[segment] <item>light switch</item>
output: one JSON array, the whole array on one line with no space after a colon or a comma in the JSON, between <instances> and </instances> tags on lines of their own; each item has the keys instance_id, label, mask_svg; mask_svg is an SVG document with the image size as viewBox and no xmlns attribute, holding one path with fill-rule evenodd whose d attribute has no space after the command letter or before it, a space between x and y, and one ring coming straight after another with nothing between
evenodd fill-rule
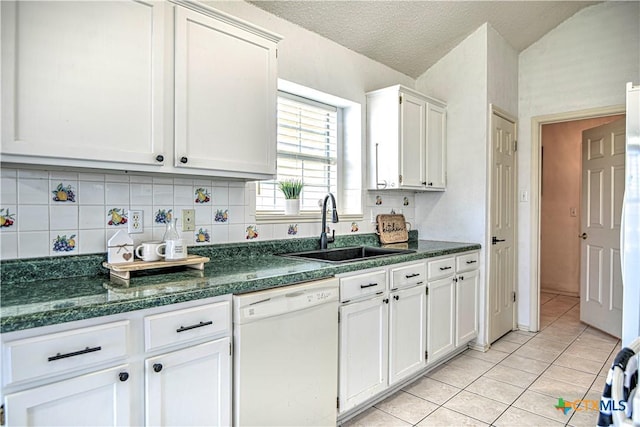
<instances>
[{"instance_id":1,"label":"light switch","mask_svg":"<svg viewBox=\"0 0 640 427\"><path fill-rule=\"evenodd\" d=\"M520 199L519 197L520 202L528 202L528 191L526 190L521 190L520 193Z\"/></svg>"},{"instance_id":2,"label":"light switch","mask_svg":"<svg viewBox=\"0 0 640 427\"><path fill-rule=\"evenodd\" d=\"M570 216L573 217L577 217L577 209L575 207L571 207L570 210Z\"/></svg>"}]
</instances>

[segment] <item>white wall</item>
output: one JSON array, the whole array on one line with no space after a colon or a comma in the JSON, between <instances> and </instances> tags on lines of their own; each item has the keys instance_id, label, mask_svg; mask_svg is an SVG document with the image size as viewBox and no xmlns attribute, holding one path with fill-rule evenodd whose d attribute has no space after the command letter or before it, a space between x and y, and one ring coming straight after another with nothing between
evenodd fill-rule
<instances>
[{"instance_id":1,"label":"white wall","mask_svg":"<svg viewBox=\"0 0 640 427\"><path fill-rule=\"evenodd\" d=\"M532 216L531 207L537 200L538 187L532 176L532 134L531 123L533 117L624 104L625 100L625 83L629 81L640 82L640 2L605 2L584 9L558 26L520 54L518 91L519 95L518 113L519 127L518 135L519 151L519 189L529 191L531 203L519 203L518 216L519 251L518 270L518 292L521 297L518 302L518 324L530 325L530 295L532 271L537 266L531 265L531 242L537 240L538 236L532 236Z\"/></svg>"}]
</instances>

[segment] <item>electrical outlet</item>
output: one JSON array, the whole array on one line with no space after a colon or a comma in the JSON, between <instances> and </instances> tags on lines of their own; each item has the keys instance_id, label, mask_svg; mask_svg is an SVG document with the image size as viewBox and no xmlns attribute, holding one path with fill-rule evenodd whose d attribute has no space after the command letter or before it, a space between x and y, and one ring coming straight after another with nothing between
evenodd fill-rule
<instances>
[{"instance_id":1,"label":"electrical outlet","mask_svg":"<svg viewBox=\"0 0 640 427\"><path fill-rule=\"evenodd\" d=\"M195 229L195 210L193 209L183 209L182 212L182 230L185 231L194 231Z\"/></svg>"},{"instance_id":2,"label":"electrical outlet","mask_svg":"<svg viewBox=\"0 0 640 427\"><path fill-rule=\"evenodd\" d=\"M128 217L129 218L128 225L128 233L133 234L144 233L143 220L143 210L128 210Z\"/></svg>"}]
</instances>

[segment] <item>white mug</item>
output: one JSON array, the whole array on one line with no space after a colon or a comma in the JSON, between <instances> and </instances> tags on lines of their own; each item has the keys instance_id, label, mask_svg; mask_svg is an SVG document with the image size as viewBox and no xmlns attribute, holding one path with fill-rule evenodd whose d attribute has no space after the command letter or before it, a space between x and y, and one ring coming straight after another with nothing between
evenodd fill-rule
<instances>
[{"instance_id":1,"label":"white mug","mask_svg":"<svg viewBox=\"0 0 640 427\"><path fill-rule=\"evenodd\" d=\"M140 245L136 247L135 252L136 256L146 262L162 260L161 259L164 255L160 252L160 248L165 244L159 241L155 241L153 242L144 242Z\"/></svg>"},{"instance_id":2,"label":"white mug","mask_svg":"<svg viewBox=\"0 0 640 427\"><path fill-rule=\"evenodd\" d=\"M169 240L159 246L159 249L164 247L164 252L161 252L165 259L166 260L181 260L187 258L187 247L183 239L178 239L176 240Z\"/></svg>"}]
</instances>

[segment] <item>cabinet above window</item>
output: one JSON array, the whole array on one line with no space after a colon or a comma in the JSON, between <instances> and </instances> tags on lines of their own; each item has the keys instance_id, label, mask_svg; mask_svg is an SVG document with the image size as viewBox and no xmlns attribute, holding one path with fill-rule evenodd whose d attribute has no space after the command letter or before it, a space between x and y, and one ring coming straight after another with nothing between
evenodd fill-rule
<instances>
[{"instance_id":1,"label":"cabinet above window","mask_svg":"<svg viewBox=\"0 0 640 427\"><path fill-rule=\"evenodd\" d=\"M246 179L265 179L274 177L276 170L276 113L277 67L276 50L279 36L194 2L126 2L2 2L2 161L10 163L64 166L212 176Z\"/></svg>"},{"instance_id":2,"label":"cabinet above window","mask_svg":"<svg viewBox=\"0 0 640 427\"><path fill-rule=\"evenodd\" d=\"M443 102L426 96L403 86L398 85L367 93L368 183L368 189L373 190L419 190L444 191L446 187L446 106Z\"/></svg>"}]
</instances>

